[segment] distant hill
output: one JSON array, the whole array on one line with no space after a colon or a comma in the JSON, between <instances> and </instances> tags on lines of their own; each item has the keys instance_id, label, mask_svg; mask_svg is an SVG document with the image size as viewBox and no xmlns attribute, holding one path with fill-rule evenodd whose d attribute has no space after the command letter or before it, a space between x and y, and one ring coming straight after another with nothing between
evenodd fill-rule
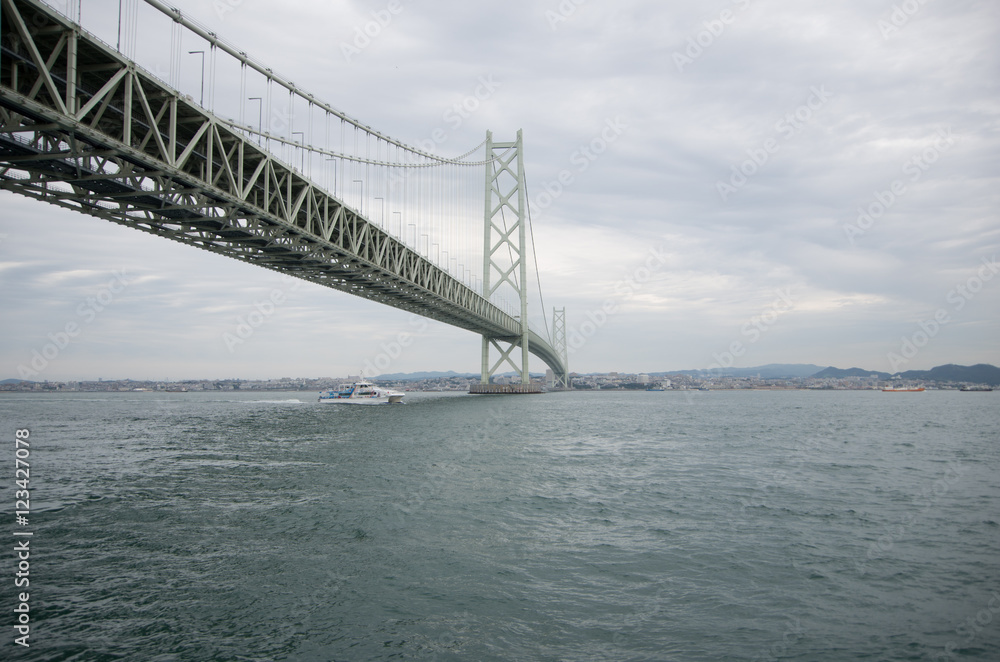
<instances>
[{"instance_id":1,"label":"distant hill","mask_svg":"<svg viewBox=\"0 0 1000 662\"><path fill-rule=\"evenodd\" d=\"M867 370L859 368L839 369L831 366L820 371L811 376L817 378L835 378L858 377L869 377L875 374L878 379L888 379L892 376L889 373Z\"/></svg>"},{"instance_id":2,"label":"distant hill","mask_svg":"<svg viewBox=\"0 0 1000 662\"><path fill-rule=\"evenodd\" d=\"M710 370L689 370L649 373L652 376L661 376L681 374L695 377L720 376L743 377L758 377L766 379L772 379L808 377L823 369L822 366L810 364L769 364L761 366L746 368L722 368Z\"/></svg>"},{"instance_id":3,"label":"distant hill","mask_svg":"<svg viewBox=\"0 0 1000 662\"><path fill-rule=\"evenodd\" d=\"M29 380L15 379L7 379L0 381L0 385L18 384L22 382L28 381ZM32 381L28 383L33 383Z\"/></svg>"},{"instance_id":4,"label":"distant hill","mask_svg":"<svg viewBox=\"0 0 1000 662\"><path fill-rule=\"evenodd\" d=\"M696 377L758 377L766 379L797 378L809 377L838 379L852 377L868 377L875 375L878 379L887 380L895 375L888 373L855 367L847 369L820 366L811 364L770 364L761 366L748 368L724 368L709 370L688 370L648 373L652 376L658 377L681 374ZM1000 385L1000 368L987 364L979 364L972 366L964 366L949 364L922 371L908 371L898 374L901 379L952 382L964 382L996 386Z\"/></svg>"},{"instance_id":5,"label":"distant hill","mask_svg":"<svg viewBox=\"0 0 1000 662\"><path fill-rule=\"evenodd\" d=\"M377 379L382 380L411 381L417 381L427 379L434 379L454 377L470 378L479 376L479 373L459 373L452 371L445 372L424 372L402 373L382 374L377 376Z\"/></svg>"},{"instance_id":6,"label":"distant hill","mask_svg":"<svg viewBox=\"0 0 1000 662\"><path fill-rule=\"evenodd\" d=\"M929 380L959 382L966 382L978 384L988 384L994 386L1000 386L1000 368L987 364L979 364L971 366L963 366L951 364L938 366L926 371L907 371L900 374L900 378L914 380Z\"/></svg>"},{"instance_id":7,"label":"distant hill","mask_svg":"<svg viewBox=\"0 0 1000 662\"><path fill-rule=\"evenodd\" d=\"M1000 368L986 364L979 364L972 366L964 366L949 364L935 367L929 370L916 370L906 371L898 374L899 378L906 380L919 380L949 382L964 382L980 384L1000 385ZM896 376L889 373L858 368L840 369L833 367L828 367L811 376L818 378L868 377L875 374L879 379L886 380Z\"/></svg>"}]
</instances>

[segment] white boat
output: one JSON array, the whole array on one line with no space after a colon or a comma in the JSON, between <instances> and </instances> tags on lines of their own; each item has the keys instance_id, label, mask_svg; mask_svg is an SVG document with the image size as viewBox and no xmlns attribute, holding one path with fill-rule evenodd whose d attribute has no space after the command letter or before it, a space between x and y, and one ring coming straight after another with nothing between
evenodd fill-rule
<instances>
[{"instance_id":1,"label":"white boat","mask_svg":"<svg viewBox=\"0 0 1000 662\"><path fill-rule=\"evenodd\" d=\"M332 389L320 392L319 397L319 402L324 403L353 404L369 405L380 404L400 404L405 394L379 387L367 381L358 381L349 386L345 386L338 390Z\"/></svg>"}]
</instances>

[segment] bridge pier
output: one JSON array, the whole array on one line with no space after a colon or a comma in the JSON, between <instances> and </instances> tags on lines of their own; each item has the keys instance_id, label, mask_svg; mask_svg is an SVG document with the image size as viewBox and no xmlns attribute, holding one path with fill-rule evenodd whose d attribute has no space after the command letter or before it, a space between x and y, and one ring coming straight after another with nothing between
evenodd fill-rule
<instances>
[{"instance_id":1,"label":"bridge pier","mask_svg":"<svg viewBox=\"0 0 1000 662\"><path fill-rule=\"evenodd\" d=\"M543 392L542 387L536 383L530 383L526 384L475 384L470 387L470 394L537 394Z\"/></svg>"}]
</instances>

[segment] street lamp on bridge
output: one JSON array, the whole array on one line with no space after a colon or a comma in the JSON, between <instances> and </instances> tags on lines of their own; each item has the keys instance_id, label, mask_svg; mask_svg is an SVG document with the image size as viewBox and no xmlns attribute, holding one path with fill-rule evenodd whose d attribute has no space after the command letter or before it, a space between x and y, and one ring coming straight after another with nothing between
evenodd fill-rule
<instances>
[{"instance_id":1,"label":"street lamp on bridge","mask_svg":"<svg viewBox=\"0 0 1000 662\"><path fill-rule=\"evenodd\" d=\"M357 183L361 185L361 194L360 201L359 210L362 215L364 214L364 184L363 180L355 179L352 183Z\"/></svg>"},{"instance_id":2,"label":"street lamp on bridge","mask_svg":"<svg viewBox=\"0 0 1000 662\"><path fill-rule=\"evenodd\" d=\"M301 142L297 145L301 151L302 156L301 171L303 175L305 174L304 163L305 150L304 147L304 132L298 131L300 132L292 132L292 136L297 134L302 136Z\"/></svg>"},{"instance_id":3,"label":"street lamp on bridge","mask_svg":"<svg viewBox=\"0 0 1000 662\"><path fill-rule=\"evenodd\" d=\"M189 54L201 54L201 88L200 99L199 104L204 108L204 82L205 60L205 52L202 50L198 50L194 51L189 51Z\"/></svg>"},{"instance_id":4,"label":"street lamp on bridge","mask_svg":"<svg viewBox=\"0 0 1000 662\"><path fill-rule=\"evenodd\" d=\"M381 202L380 222L380 226L383 230L387 229L384 220L385 202L384 198L380 197L376 197L373 199Z\"/></svg>"},{"instance_id":5,"label":"street lamp on bridge","mask_svg":"<svg viewBox=\"0 0 1000 662\"><path fill-rule=\"evenodd\" d=\"M333 161L333 182L332 191L335 197L336 196L337 176L337 157L326 157L326 161Z\"/></svg>"},{"instance_id":6,"label":"street lamp on bridge","mask_svg":"<svg viewBox=\"0 0 1000 662\"><path fill-rule=\"evenodd\" d=\"M262 97L251 97L247 99L251 101L256 100L259 102L259 108L258 131L257 140L259 145L261 144L262 122Z\"/></svg>"}]
</instances>

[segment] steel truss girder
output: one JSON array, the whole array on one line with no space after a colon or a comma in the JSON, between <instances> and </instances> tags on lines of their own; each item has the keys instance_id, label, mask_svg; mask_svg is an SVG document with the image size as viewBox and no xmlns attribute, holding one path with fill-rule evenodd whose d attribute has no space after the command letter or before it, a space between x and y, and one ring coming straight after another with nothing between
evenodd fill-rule
<instances>
[{"instance_id":1,"label":"steel truss girder","mask_svg":"<svg viewBox=\"0 0 1000 662\"><path fill-rule=\"evenodd\" d=\"M550 366L558 358L545 341L481 296L428 261L207 112L36 0L0 0L3 51L0 55L0 188L271 269L517 344L525 343Z\"/></svg>"}]
</instances>

